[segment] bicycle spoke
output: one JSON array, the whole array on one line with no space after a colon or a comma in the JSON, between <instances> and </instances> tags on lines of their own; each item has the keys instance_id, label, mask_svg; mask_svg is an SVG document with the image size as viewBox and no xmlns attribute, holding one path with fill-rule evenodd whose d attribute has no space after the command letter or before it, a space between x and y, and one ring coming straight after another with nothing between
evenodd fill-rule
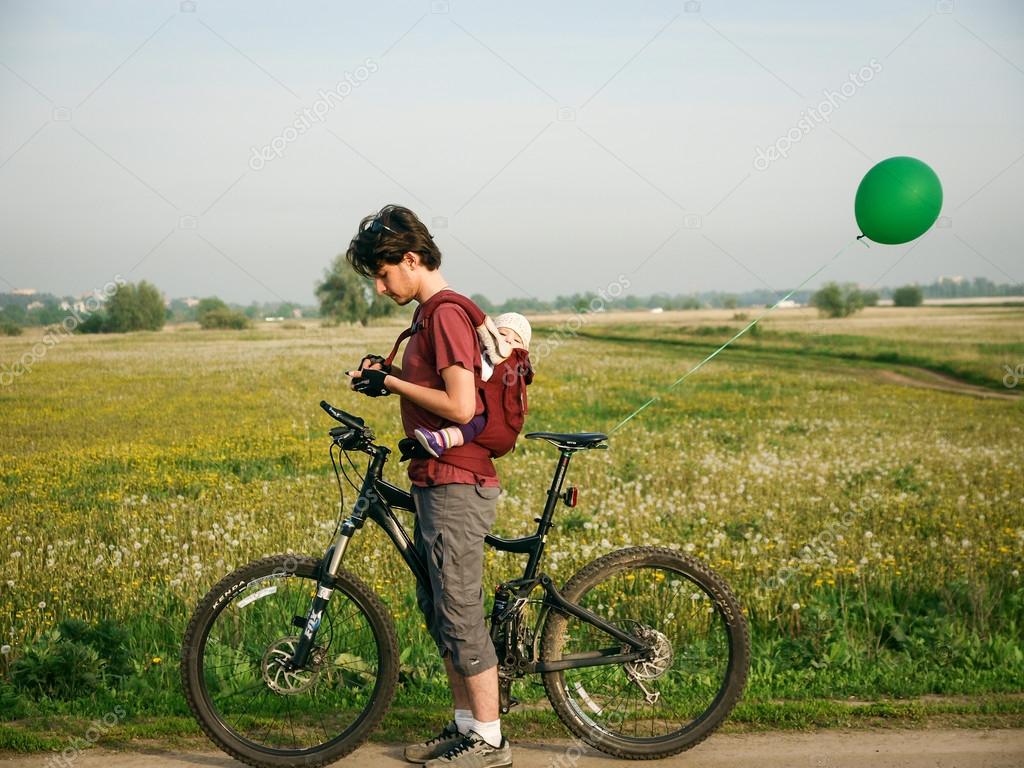
<instances>
[{"instance_id":1,"label":"bicycle spoke","mask_svg":"<svg viewBox=\"0 0 1024 768\"><path fill-rule=\"evenodd\" d=\"M683 574L655 566L619 569L597 580L578 600L578 604L613 624L644 639L652 649L650 657L608 667L604 672L596 673L592 667L563 670L565 694L603 730L636 739L659 738L684 729L710 707L724 681L730 651L727 630L711 598L700 585ZM567 618L560 658L608 650L611 637L595 626L571 616ZM615 678L615 669L620 671L624 679ZM629 652L629 646L622 646L620 652Z\"/></svg>"},{"instance_id":2,"label":"bicycle spoke","mask_svg":"<svg viewBox=\"0 0 1024 768\"><path fill-rule=\"evenodd\" d=\"M269 689L264 685L259 688L246 702L246 706L259 696L264 696ZM237 728L240 720L245 714L244 709L238 716L236 720L232 725Z\"/></svg>"},{"instance_id":3,"label":"bicycle spoke","mask_svg":"<svg viewBox=\"0 0 1024 768\"><path fill-rule=\"evenodd\" d=\"M306 613L317 582L292 574L276 579L273 591L244 603L246 597L267 588L264 581L233 596L220 612L206 639L202 668L210 703L240 738L271 749L297 750L326 744L342 736L372 699L380 675L378 642L360 605L344 592L337 590L328 605L307 667L286 673L281 665L297 647L302 630L292 623L293 617Z\"/></svg>"},{"instance_id":4,"label":"bicycle spoke","mask_svg":"<svg viewBox=\"0 0 1024 768\"><path fill-rule=\"evenodd\" d=\"M298 741L295 735L294 726L291 717L291 697L284 697L286 702L286 711L290 730L292 735L293 745L298 746Z\"/></svg>"}]
</instances>

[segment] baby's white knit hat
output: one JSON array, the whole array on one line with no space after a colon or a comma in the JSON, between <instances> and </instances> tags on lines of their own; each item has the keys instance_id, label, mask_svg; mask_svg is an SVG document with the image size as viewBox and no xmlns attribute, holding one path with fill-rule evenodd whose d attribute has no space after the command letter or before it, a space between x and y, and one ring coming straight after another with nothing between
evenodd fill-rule
<instances>
[{"instance_id":1,"label":"baby's white knit hat","mask_svg":"<svg viewBox=\"0 0 1024 768\"><path fill-rule=\"evenodd\" d=\"M506 327L516 332L521 338L526 349L529 350L532 333L532 329L530 324L526 317L521 314L513 312L501 314L494 319L494 323L497 328Z\"/></svg>"}]
</instances>

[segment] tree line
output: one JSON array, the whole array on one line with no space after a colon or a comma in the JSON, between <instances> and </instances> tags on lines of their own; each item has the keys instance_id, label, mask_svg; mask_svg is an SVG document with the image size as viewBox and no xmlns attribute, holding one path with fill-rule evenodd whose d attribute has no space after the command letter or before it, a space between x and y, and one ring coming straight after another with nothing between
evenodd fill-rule
<instances>
[{"instance_id":1,"label":"tree line","mask_svg":"<svg viewBox=\"0 0 1024 768\"><path fill-rule=\"evenodd\" d=\"M121 283L96 311L82 313L60 307L77 303L68 296L63 300L50 294L32 295L0 293L0 334L17 335L27 326L47 326L64 322L72 312L77 320L77 331L85 333L113 333L140 330L159 330L168 322L198 322L204 329L244 329L263 317L291 318L294 313L306 318L319 318L328 323L351 322L367 325L372 321L410 311L375 293L373 282L355 273L340 253L325 270L322 279L315 284L316 306L286 302L231 305L217 297L206 297L198 301L175 299L167 303L159 290L149 282ZM480 292L469 296L491 316L508 311L535 314L554 312L590 312L597 308L608 310L679 310L771 306L786 293L760 289L741 293L715 291L686 294L657 293L646 296L628 295L612 298L592 292L575 293L544 300L531 297L514 297L496 303ZM998 284L979 276L971 280L943 278L928 285L911 285L867 291L854 284L827 283L816 291L805 290L794 293L792 300L816 307L824 316L845 317L890 297L896 306L918 306L926 299L1024 295L1024 284Z\"/></svg>"}]
</instances>

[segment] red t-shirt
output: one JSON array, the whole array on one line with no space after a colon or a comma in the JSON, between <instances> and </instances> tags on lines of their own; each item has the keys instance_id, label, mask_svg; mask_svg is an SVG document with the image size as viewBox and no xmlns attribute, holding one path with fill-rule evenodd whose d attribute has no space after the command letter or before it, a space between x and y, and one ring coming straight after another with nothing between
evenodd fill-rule
<instances>
[{"instance_id":1,"label":"red t-shirt","mask_svg":"<svg viewBox=\"0 0 1024 768\"><path fill-rule=\"evenodd\" d=\"M475 331L465 311L454 303L443 303L433 311L427 328L410 336L402 358L401 378L408 382L444 391L445 387L440 371L452 365L458 365L480 377L481 361ZM499 487L500 482L492 462L490 473L481 474L433 459L411 459L408 468L408 475L413 485L426 486L455 483L476 484L488 487ZM405 436L412 438L417 426L435 430L454 425L453 423L417 405L403 396L399 401ZM474 415L484 413L484 404L478 390L475 390L476 404ZM417 308L412 319L415 324L422 308L434 300L433 296ZM428 334L427 350L423 350L422 336ZM430 344L434 350L434 359L428 359Z\"/></svg>"}]
</instances>

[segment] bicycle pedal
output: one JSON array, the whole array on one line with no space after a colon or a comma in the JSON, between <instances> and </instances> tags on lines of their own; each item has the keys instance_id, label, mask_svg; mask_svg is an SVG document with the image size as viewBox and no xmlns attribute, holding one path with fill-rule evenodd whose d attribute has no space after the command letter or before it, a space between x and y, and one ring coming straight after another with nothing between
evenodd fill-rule
<instances>
[{"instance_id":1,"label":"bicycle pedal","mask_svg":"<svg viewBox=\"0 0 1024 768\"><path fill-rule=\"evenodd\" d=\"M519 705L520 701L517 699L513 698L508 701L508 704L504 704L499 707L500 714L504 715L508 713L511 709Z\"/></svg>"}]
</instances>

